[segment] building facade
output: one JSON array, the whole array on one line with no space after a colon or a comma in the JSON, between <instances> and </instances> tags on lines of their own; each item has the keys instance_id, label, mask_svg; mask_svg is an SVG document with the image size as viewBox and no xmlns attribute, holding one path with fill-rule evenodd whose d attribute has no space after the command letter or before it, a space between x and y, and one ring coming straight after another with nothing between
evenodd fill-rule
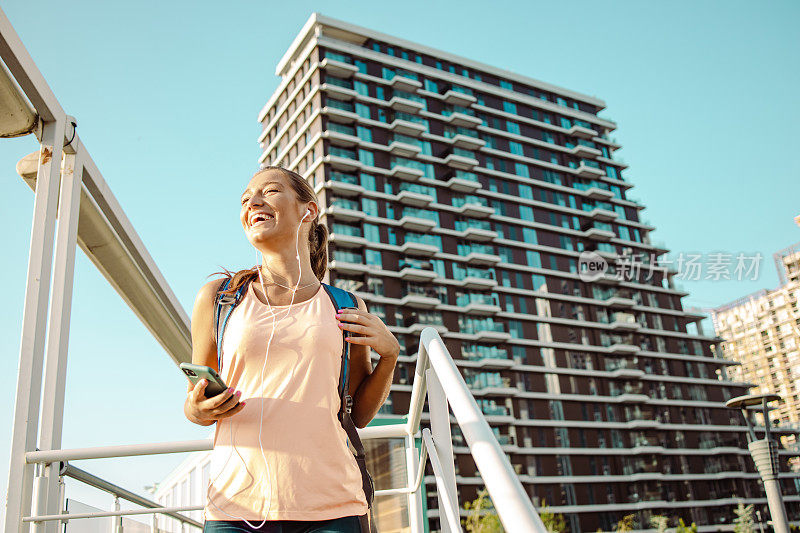
<instances>
[{"instance_id":1,"label":"building facade","mask_svg":"<svg viewBox=\"0 0 800 533\"><path fill-rule=\"evenodd\" d=\"M643 205L627 195L633 184L621 175L626 167L613 153L621 147L610 135L617 125L598 114L605 106L600 99L314 13L275 68L281 83L259 114L261 165L281 165L303 174L315 188L329 234L330 283L359 294L403 345L391 394L380 415L387 419L407 413L420 330L434 326L442 337L534 503L565 515L571 532L609 530L625 515L634 513L641 528L649 528L649 515L660 514L703 525L730 525L739 500L765 507L766 501L747 450L744 423L739 413L725 408L726 399L745 393L748 384L730 379L725 368L735 363L719 354L715 339L696 328L701 316L683 309L672 271L656 259L667 250L650 242L651 227L639 219ZM474 499L483 484L456 424L453 426L460 502ZM426 476L429 526L437 531L439 519L433 476ZM785 485L790 517L799 520L796 479L787 474ZM605 266L597 275L586 275L587 258Z\"/></svg>"},{"instance_id":2,"label":"building facade","mask_svg":"<svg viewBox=\"0 0 800 533\"><path fill-rule=\"evenodd\" d=\"M800 425L800 310L797 305L800 298L800 243L774 254L781 284L775 290L761 290L714 310L713 316L715 330L724 340L721 345L724 356L741 363L728 369L732 379L754 384L752 394L771 393L780 395L783 401L776 404L770 416L784 424Z\"/></svg>"}]
</instances>

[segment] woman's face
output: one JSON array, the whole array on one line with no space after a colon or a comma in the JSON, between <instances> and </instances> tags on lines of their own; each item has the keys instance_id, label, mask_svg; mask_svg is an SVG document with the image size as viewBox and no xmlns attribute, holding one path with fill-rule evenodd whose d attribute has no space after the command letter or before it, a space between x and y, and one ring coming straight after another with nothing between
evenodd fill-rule
<instances>
[{"instance_id":1,"label":"woman's face","mask_svg":"<svg viewBox=\"0 0 800 533\"><path fill-rule=\"evenodd\" d=\"M294 242L306 207L297 202L296 194L281 171L268 170L259 173L252 178L241 197L240 219L248 240L258 249L259 243L274 242ZM305 217L303 223L313 220L313 206L308 206L312 211L312 215ZM305 232L300 231L299 238L302 244Z\"/></svg>"}]
</instances>

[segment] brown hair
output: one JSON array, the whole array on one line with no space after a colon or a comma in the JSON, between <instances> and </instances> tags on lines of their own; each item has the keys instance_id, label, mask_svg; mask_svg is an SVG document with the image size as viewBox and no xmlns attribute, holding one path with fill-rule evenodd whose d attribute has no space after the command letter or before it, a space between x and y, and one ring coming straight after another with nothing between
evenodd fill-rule
<instances>
[{"instance_id":1,"label":"brown hair","mask_svg":"<svg viewBox=\"0 0 800 533\"><path fill-rule=\"evenodd\" d=\"M312 269L316 277L321 281L324 277L327 270L327 253L328 233L327 226L318 223L318 218L314 218L311 222L308 242ZM276 170L281 172L287 179L294 191L299 202L317 202L317 198L312 187L300 174L279 166L264 166L252 176L268 170ZM231 280L227 289L218 293L223 294L234 294L241 285L258 277L258 265L248 269L232 272L222 267L223 271L216 272L211 275L220 274Z\"/></svg>"}]
</instances>

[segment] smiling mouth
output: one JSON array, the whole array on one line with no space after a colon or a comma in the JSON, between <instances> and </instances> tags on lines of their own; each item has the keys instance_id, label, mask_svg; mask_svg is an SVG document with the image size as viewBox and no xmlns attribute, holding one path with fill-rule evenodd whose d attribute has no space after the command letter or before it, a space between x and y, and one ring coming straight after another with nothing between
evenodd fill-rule
<instances>
[{"instance_id":1,"label":"smiling mouth","mask_svg":"<svg viewBox=\"0 0 800 533\"><path fill-rule=\"evenodd\" d=\"M251 217L250 227L253 228L258 226L263 225L270 221L274 220L274 216L263 214L258 214Z\"/></svg>"}]
</instances>

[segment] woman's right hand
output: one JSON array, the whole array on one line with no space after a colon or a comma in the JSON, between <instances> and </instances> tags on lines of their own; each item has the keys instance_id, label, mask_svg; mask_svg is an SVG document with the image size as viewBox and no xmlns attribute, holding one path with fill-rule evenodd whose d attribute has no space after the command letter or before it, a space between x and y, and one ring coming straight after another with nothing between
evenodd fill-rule
<instances>
[{"instance_id":1,"label":"woman's right hand","mask_svg":"<svg viewBox=\"0 0 800 533\"><path fill-rule=\"evenodd\" d=\"M201 379L188 393L186 403L187 414L191 415L200 425L210 425L218 420L229 417L234 415L243 409L245 402L238 402L242 391L236 391L232 388L228 388L222 393L210 398L205 398L205 389L208 383L207 379Z\"/></svg>"}]
</instances>

